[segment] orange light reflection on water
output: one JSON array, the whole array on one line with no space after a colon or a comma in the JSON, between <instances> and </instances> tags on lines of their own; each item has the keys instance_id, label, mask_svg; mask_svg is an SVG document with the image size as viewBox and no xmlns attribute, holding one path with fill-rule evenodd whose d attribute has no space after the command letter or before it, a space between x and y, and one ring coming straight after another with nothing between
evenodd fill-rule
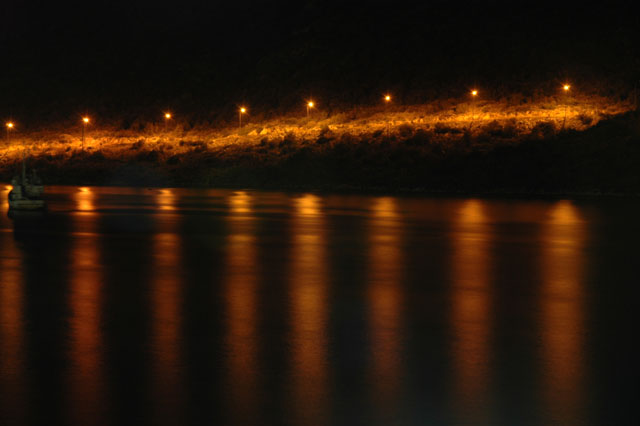
<instances>
[{"instance_id":1,"label":"orange light reflection on water","mask_svg":"<svg viewBox=\"0 0 640 426\"><path fill-rule=\"evenodd\" d=\"M402 316L404 296L402 284L404 256L403 249L403 217L399 214L396 199L389 197L376 198L371 209L368 230L370 251L369 255L367 296L369 307L369 323L371 328L372 362L370 379L378 412L376 417L389 423L397 416L402 368L402 331L404 327Z\"/></svg>"},{"instance_id":2,"label":"orange light reflection on water","mask_svg":"<svg viewBox=\"0 0 640 426\"><path fill-rule=\"evenodd\" d=\"M25 359L26 346L25 335L25 302L23 277L21 271L20 259L8 255L18 250L13 241L13 236L9 234L0 235L0 411L6 418L7 424L26 424L28 392Z\"/></svg>"},{"instance_id":3,"label":"orange light reflection on water","mask_svg":"<svg viewBox=\"0 0 640 426\"><path fill-rule=\"evenodd\" d=\"M9 208L8 197L9 192L14 188L10 185L6 185L8 186L5 186L4 191L0 196L0 210L3 212L7 212ZM0 223L5 220L5 218L1 218L3 219L0 219Z\"/></svg>"},{"instance_id":4,"label":"orange light reflection on water","mask_svg":"<svg viewBox=\"0 0 640 426\"><path fill-rule=\"evenodd\" d=\"M75 192L73 195L76 205L76 209L81 212L93 212L95 209L94 201L95 199L95 193L88 187L80 187L78 192Z\"/></svg>"},{"instance_id":5,"label":"orange light reflection on water","mask_svg":"<svg viewBox=\"0 0 640 426\"><path fill-rule=\"evenodd\" d=\"M452 267L452 295L451 322L454 334L453 359L454 365L456 398L462 405L456 410L461 422L477 421L483 424L491 424L488 413L483 411L487 405L486 401L489 376L491 318L490 320L491 301L490 297L491 261L490 255L492 234L487 219L482 201L476 200L467 200L461 205L453 221L452 238L453 248Z\"/></svg>"},{"instance_id":6,"label":"orange light reflection on water","mask_svg":"<svg viewBox=\"0 0 640 426\"><path fill-rule=\"evenodd\" d=\"M251 207L252 197L244 191L234 193L228 200L230 213L227 220L228 234L226 244L226 269L224 283L224 294L226 310L226 343L228 350L228 378L227 385L231 401L228 405L235 423L253 423L256 419L247 418L255 412L257 402L256 389L258 332L257 327L257 287L258 283L257 254L254 218Z\"/></svg>"},{"instance_id":7,"label":"orange light reflection on water","mask_svg":"<svg viewBox=\"0 0 640 426\"><path fill-rule=\"evenodd\" d=\"M581 418L580 407L584 407L583 398L583 351L585 327L584 299L583 292L584 268L586 267L585 250L587 231L577 208L570 201L559 201L552 207L548 219L544 225L543 238L543 252L541 269L543 281L541 297L542 322L541 326L543 359L543 373L550 418L548 423L569 425Z\"/></svg>"},{"instance_id":8,"label":"orange light reflection on water","mask_svg":"<svg viewBox=\"0 0 640 426\"><path fill-rule=\"evenodd\" d=\"M292 221L292 234L290 295L292 338L292 386L295 397L294 413L299 424L325 424L328 400L327 389L327 352L328 338L327 333L328 299L327 288L328 284L327 261L326 221L320 198L312 194L307 194L296 199Z\"/></svg>"},{"instance_id":9,"label":"orange light reflection on water","mask_svg":"<svg viewBox=\"0 0 640 426\"><path fill-rule=\"evenodd\" d=\"M171 211L176 210L175 201L176 203L176 197L172 189L159 189L156 195L156 204L160 210Z\"/></svg>"},{"instance_id":10,"label":"orange light reflection on water","mask_svg":"<svg viewBox=\"0 0 640 426\"><path fill-rule=\"evenodd\" d=\"M155 423L178 422L182 419L183 397L183 384L182 341L181 336L183 312L181 308L183 299L182 244L179 216L169 215L156 215L156 231L152 239L153 272L150 286L151 324L152 369L154 402L156 401L153 412ZM162 192L156 194L156 200L160 207L170 209L173 199L170 193Z\"/></svg>"},{"instance_id":11,"label":"orange light reflection on water","mask_svg":"<svg viewBox=\"0 0 640 426\"><path fill-rule=\"evenodd\" d=\"M243 191L237 191L229 198L230 210L232 214L232 218L234 222L241 221L252 220L251 211L251 196L247 192Z\"/></svg>"},{"instance_id":12,"label":"orange light reflection on water","mask_svg":"<svg viewBox=\"0 0 640 426\"><path fill-rule=\"evenodd\" d=\"M75 232L71 249L70 284L70 359L72 364L70 389L72 396L68 411L73 417L72 424L85 424L105 421L105 399L103 360L103 337L101 324L103 313L102 287L103 287L100 252L99 237L96 233L97 227L95 214L85 217L75 216L74 228L83 232ZM91 203L93 195L90 191L76 192L80 206L83 202Z\"/></svg>"}]
</instances>

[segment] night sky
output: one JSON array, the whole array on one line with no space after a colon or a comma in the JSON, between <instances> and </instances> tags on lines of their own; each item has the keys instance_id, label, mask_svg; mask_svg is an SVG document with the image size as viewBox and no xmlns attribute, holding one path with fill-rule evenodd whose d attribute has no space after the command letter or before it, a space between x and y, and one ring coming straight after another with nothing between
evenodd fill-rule
<instances>
[{"instance_id":1,"label":"night sky","mask_svg":"<svg viewBox=\"0 0 640 426\"><path fill-rule=\"evenodd\" d=\"M640 19L630 6L575 6L539 3L528 6L487 1L467 2L364 2L296 1L170 2L133 0L128 3L97 1L74 2L45 2L23 1L3 2L0 10L2 59L0 70L0 115L14 117L31 125L77 119L77 115L88 110L106 120L127 117L155 117L166 108L199 120L214 121L229 116L241 102L274 114L298 108L302 100L312 95L328 110L378 102L380 93L390 90L401 103L419 103L438 98L463 96L471 86L481 87L485 95L496 98L518 93L528 96L550 93L565 79L582 91L619 97L628 95L639 78L640 58L638 46Z\"/></svg>"}]
</instances>

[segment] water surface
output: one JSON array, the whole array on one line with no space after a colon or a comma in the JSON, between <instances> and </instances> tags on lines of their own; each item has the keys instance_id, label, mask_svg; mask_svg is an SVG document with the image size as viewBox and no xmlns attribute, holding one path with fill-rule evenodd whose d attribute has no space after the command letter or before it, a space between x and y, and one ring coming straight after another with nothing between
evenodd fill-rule
<instances>
[{"instance_id":1,"label":"water surface","mask_svg":"<svg viewBox=\"0 0 640 426\"><path fill-rule=\"evenodd\" d=\"M640 205L634 200L495 200L345 195L217 190L48 187L48 214L7 217L7 188L1 187L0 202L0 425L175 425L198 424L255 425L596 425L635 424L639 367L635 345L638 304L638 248Z\"/></svg>"}]
</instances>

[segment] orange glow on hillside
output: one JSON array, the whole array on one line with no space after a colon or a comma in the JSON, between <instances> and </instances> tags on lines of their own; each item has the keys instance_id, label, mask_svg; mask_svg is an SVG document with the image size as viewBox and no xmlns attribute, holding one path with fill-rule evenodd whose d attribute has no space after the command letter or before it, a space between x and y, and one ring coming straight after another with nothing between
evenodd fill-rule
<instances>
[{"instance_id":1,"label":"orange glow on hillside","mask_svg":"<svg viewBox=\"0 0 640 426\"><path fill-rule=\"evenodd\" d=\"M569 84L565 84L564 86L563 84L563 89L565 92L569 90L570 89L570 85Z\"/></svg>"},{"instance_id":2,"label":"orange glow on hillside","mask_svg":"<svg viewBox=\"0 0 640 426\"><path fill-rule=\"evenodd\" d=\"M168 149L174 150L172 155L182 155L191 149L191 142L202 142L209 147L218 146L231 146L245 141L259 143L263 140L278 140L288 134L294 135L297 141L316 139L327 127L338 139L343 135L363 135L372 130L382 130L387 138L396 126L406 124L414 128L428 131L438 125L448 129L468 129L470 119L474 120L474 132L483 132L485 126L494 121L513 127L517 137L529 134L536 125L542 122L550 122L557 127L563 126L581 131L595 125L608 117L629 111L634 106L627 101L616 101L576 91L568 84L570 90L564 91L565 83L556 82L555 95L521 105L510 105L506 100L483 96L481 106L479 89L469 89L460 99L434 102L421 105L398 105L391 92L377 92L373 94L382 104L357 107L357 114L345 114L346 110L324 116L315 111L317 104L310 98L300 98L296 113L301 119L304 114L308 120L297 122L293 117L277 116L263 118L261 114L255 117L256 127L240 134L228 132L224 127L213 126L186 130L179 136L185 144L155 145L161 139L178 138L180 127L172 128L173 114L168 110L155 112L157 130L165 129L163 138L143 132L115 128L107 131L93 131L93 118L83 114L71 119L77 125L77 140L84 139L84 148L94 149L99 147L114 156L128 155L131 145L140 141L145 141L144 150L158 149L165 155ZM0 154L9 161L21 161L23 146L29 146L30 155L36 156L65 153L68 147L67 135L76 131L72 129L56 130L18 129L18 124L9 117L5 117L5 133L1 139L11 141L20 133L20 139L0 146ZM231 113L235 115L235 126L242 127L248 120L248 107L235 103L235 113L231 104ZM449 140L457 140L457 132L447 132L438 137ZM457 103L462 103L465 107L458 108ZM269 156L276 153L269 148ZM589 120L577 119L582 115ZM558 96L565 100L558 103Z\"/></svg>"}]
</instances>

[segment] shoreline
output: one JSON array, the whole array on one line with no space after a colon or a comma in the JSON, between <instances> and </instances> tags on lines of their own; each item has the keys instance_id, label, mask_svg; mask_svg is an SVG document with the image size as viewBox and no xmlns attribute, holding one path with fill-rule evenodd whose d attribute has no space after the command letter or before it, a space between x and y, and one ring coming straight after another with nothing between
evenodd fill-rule
<instances>
[{"instance_id":1,"label":"shoreline","mask_svg":"<svg viewBox=\"0 0 640 426\"><path fill-rule=\"evenodd\" d=\"M384 188L363 188L344 186L334 187L304 186L306 185L290 186L181 186L117 184L85 183L55 183L45 185L45 198L47 187L82 187L105 188L127 188L145 190L175 189L182 190L215 190L238 191L254 191L292 193L306 193L348 195L381 196L397 196L401 197L416 196L434 198L471 198L494 199L526 199L530 200L565 199L569 198L576 200L603 199L629 200L640 199L640 192L625 193L620 192L584 191L506 191L496 190L481 192L476 192L460 190L441 190L421 188L400 188L396 189ZM0 185L11 186L10 182L0 181Z\"/></svg>"}]
</instances>

